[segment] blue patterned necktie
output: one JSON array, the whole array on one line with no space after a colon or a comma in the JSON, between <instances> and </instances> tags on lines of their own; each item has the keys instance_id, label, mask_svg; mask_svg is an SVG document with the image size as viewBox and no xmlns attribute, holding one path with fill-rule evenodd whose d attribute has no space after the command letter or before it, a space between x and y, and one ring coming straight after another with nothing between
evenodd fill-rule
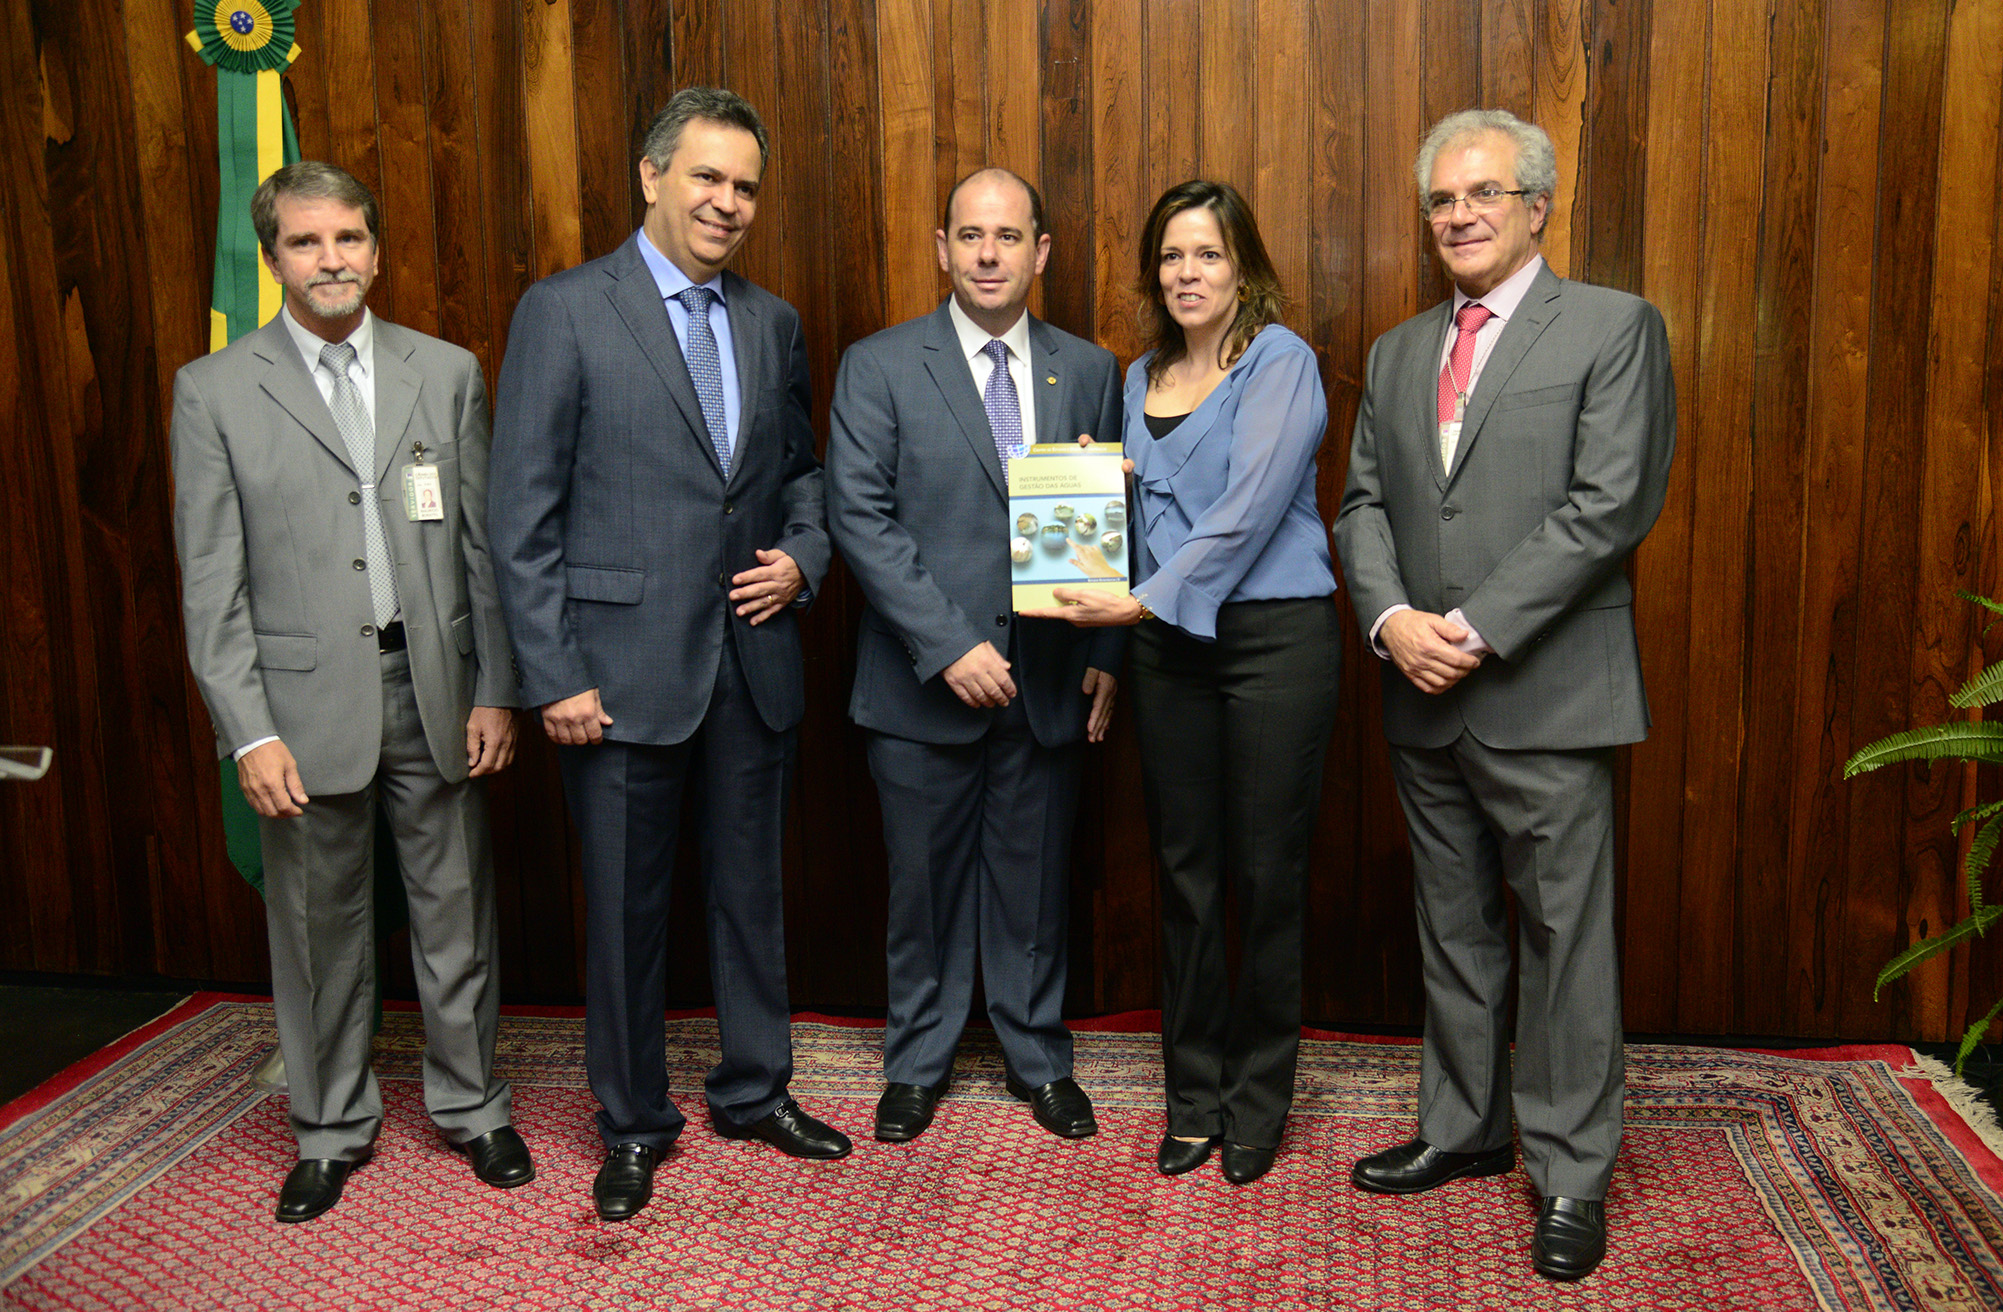
<instances>
[{"instance_id":1,"label":"blue patterned necktie","mask_svg":"<svg viewBox=\"0 0 2003 1312\"><path fill-rule=\"evenodd\" d=\"M1019 395L1007 365L1008 347L1000 338L993 338L982 350L994 363L984 390L983 401L1005 477L1009 460L1021 454L1024 435Z\"/></svg>"},{"instance_id":2,"label":"blue patterned necktie","mask_svg":"<svg viewBox=\"0 0 2003 1312\"><path fill-rule=\"evenodd\" d=\"M344 441L364 492L361 501L366 569L376 625L386 625L396 617L399 609L392 566L380 512L380 496L375 487L375 440L373 423L349 369L358 354L350 342L323 345L319 363L333 375L334 384L328 405Z\"/></svg>"},{"instance_id":3,"label":"blue patterned necktie","mask_svg":"<svg viewBox=\"0 0 2003 1312\"><path fill-rule=\"evenodd\" d=\"M676 295L688 313L686 362L720 466L726 477L730 474L731 455L725 408L725 398L718 346L709 320L709 308L715 293L708 287L690 286Z\"/></svg>"}]
</instances>

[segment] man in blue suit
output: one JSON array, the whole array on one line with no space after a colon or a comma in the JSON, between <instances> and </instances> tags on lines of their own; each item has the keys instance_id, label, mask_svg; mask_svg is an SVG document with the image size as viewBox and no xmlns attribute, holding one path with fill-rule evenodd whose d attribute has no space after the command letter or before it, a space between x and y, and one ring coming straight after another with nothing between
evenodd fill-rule
<instances>
[{"instance_id":1,"label":"man in blue suit","mask_svg":"<svg viewBox=\"0 0 2003 1312\"><path fill-rule=\"evenodd\" d=\"M781 854L787 774L804 700L797 616L830 563L799 315L784 302L724 268L754 218L768 139L755 109L730 91L693 87L677 93L649 126L638 170L647 208L641 230L610 255L538 282L519 303L497 395L490 521L499 586L525 695L558 748L566 795L580 831L587 899L587 1065L607 1157L593 1187L600 1218L627 1220L649 1201L654 1167L685 1124L667 1093L662 1015L670 874L684 784L699 786L711 967L723 1051L705 1086L713 1124L728 1137L759 1137L798 1157L834 1158L850 1151L848 1138L803 1112L787 1094L791 1057L781 901Z\"/></svg>"},{"instance_id":2,"label":"man in blue suit","mask_svg":"<svg viewBox=\"0 0 2003 1312\"><path fill-rule=\"evenodd\" d=\"M887 1086L876 1112L876 1137L901 1142L923 1133L944 1090L970 1002L976 960L1007 1069L1007 1086L1051 1133L1075 1139L1097 1131L1090 1100L1072 1078L1072 1040L1061 1019L1070 842L1084 738L1100 739L1110 714L1124 630L1080 630L1060 620L1018 620L1012 612L1005 461L1029 443L1073 441L1081 432L1116 441L1120 418L1119 372L1110 353L1028 316L1025 300L1049 253L1040 199L1028 182L1002 169L975 172L954 187L935 245L953 294L935 311L856 343L843 359L832 410L828 484L831 528L869 602L861 621L851 715L868 733L867 754L883 805L889 872Z\"/></svg>"}]
</instances>

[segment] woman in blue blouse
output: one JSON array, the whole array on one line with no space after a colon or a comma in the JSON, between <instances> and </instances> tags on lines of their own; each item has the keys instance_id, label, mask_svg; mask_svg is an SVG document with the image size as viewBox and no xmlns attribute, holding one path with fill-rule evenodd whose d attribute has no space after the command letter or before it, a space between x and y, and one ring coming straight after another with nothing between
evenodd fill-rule
<instances>
[{"instance_id":1,"label":"woman in blue blouse","mask_svg":"<svg viewBox=\"0 0 2003 1312\"><path fill-rule=\"evenodd\" d=\"M1161 871L1164 965L1163 1039L1168 1127L1157 1157L1163 1175L1192 1171L1221 1143L1223 1174L1245 1184L1270 1169L1291 1103L1302 1006L1302 926L1307 868L1325 750L1336 712L1341 646L1328 535L1315 503L1315 462L1328 418L1315 354L1278 320L1283 294L1248 205L1230 184L1192 180L1168 190L1153 207L1142 239L1140 320L1148 350L1127 371L1124 444L1132 460L1136 517L1132 596L1059 588L1056 614L1080 624L1135 624L1131 681L1149 821ZM1236 894L1241 953L1235 990L1227 976L1224 901L1227 880Z\"/></svg>"}]
</instances>

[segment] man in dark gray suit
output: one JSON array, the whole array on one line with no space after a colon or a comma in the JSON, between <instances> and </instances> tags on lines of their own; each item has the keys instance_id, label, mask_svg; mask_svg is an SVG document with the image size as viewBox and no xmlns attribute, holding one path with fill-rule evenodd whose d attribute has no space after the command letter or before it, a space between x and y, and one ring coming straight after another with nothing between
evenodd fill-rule
<instances>
[{"instance_id":1,"label":"man in dark gray suit","mask_svg":"<svg viewBox=\"0 0 2003 1312\"><path fill-rule=\"evenodd\" d=\"M495 903L483 776L505 768L513 753L516 688L484 534L488 421L480 365L467 351L372 316L364 299L380 263L375 198L344 170L311 161L284 166L258 188L250 207L266 265L285 291L277 318L178 371L172 432L176 533L190 661L225 755L234 755L244 795L260 816L274 1004L300 1158L280 1190L277 1220L304 1222L336 1204L350 1170L370 1157L383 1112L369 1057L374 1005L373 853L378 807L388 816L409 901L412 952L426 1027L425 1100L434 1122L488 1184L509 1188L534 1178L528 1150L510 1124L510 1089L492 1073L498 1010Z\"/></svg>"},{"instance_id":2,"label":"man in dark gray suit","mask_svg":"<svg viewBox=\"0 0 2003 1312\"><path fill-rule=\"evenodd\" d=\"M1336 536L1356 611L1384 666L1384 722L1410 834L1427 999L1417 1139L1359 1161L1351 1179L1363 1189L1398 1194L1512 1170L1511 1098L1531 1180L1543 1199L1531 1246L1536 1270L1556 1280L1587 1275L1605 1253L1604 1198L1621 1132L1622 1038L1613 914L1613 746L1642 740L1649 722L1624 564L1662 508L1674 439L1673 383L1664 322L1655 308L1630 295L1557 278L1537 249L1557 177L1548 136L1504 111L1468 111L1442 120L1425 140L1414 171L1437 251L1456 288L1451 300L1389 331L1373 346ZM1505 886L1517 897L1519 987L1513 1077L1509 1050Z\"/></svg>"},{"instance_id":3,"label":"man in dark gray suit","mask_svg":"<svg viewBox=\"0 0 2003 1312\"><path fill-rule=\"evenodd\" d=\"M1081 630L1059 620L1019 620L1012 614L1004 459L1029 443L1118 438L1120 378L1109 352L1027 316L1024 302L1049 253L1040 200L1030 183L1002 169L973 173L954 187L935 245L953 293L936 311L858 342L844 354L832 411L828 487L831 528L869 603L861 619L851 716L868 732L867 755L882 800L889 869L887 1084L874 1119L879 1140L911 1140L930 1124L968 1011L977 954L990 1015L1007 1061L1007 1086L1051 1133L1075 1139L1097 1131L1089 1099L1073 1080L1071 1038L1061 1019L1070 842L1084 738L1100 739L1110 716L1123 630Z\"/></svg>"},{"instance_id":4,"label":"man in dark gray suit","mask_svg":"<svg viewBox=\"0 0 2003 1312\"><path fill-rule=\"evenodd\" d=\"M627 1220L650 1200L654 1167L686 1123L669 1096L664 1065L665 921L684 784L699 786L711 967L723 1052L705 1082L712 1123L726 1136L762 1138L799 1157L842 1157L850 1141L794 1104L781 897L781 852L788 772L803 701L798 615L830 563L801 320L789 305L724 268L753 221L768 143L755 110L730 91L693 87L677 93L648 127L638 171L647 206L642 228L612 254L536 283L519 302L498 393L490 520L503 602L527 698L558 747L567 798L580 831L587 901L587 1065L607 1157L593 1187L600 1217Z\"/></svg>"}]
</instances>

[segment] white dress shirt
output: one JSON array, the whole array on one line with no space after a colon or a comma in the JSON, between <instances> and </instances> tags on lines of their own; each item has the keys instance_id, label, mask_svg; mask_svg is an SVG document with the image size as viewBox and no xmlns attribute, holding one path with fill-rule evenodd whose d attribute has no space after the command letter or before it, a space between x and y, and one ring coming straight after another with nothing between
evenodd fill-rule
<instances>
[{"instance_id":1,"label":"white dress shirt","mask_svg":"<svg viewBox=\"0 0 2003 1312\"><path fill-rule=\"evenodd\" d=\"M1036 443L1036 435L1033 392L1029 358L1028 312L1024 310L1011 327L998 338L1007 346L1009 375L1015 385L1022 412L1022 429L1025 446ZM971 372L977 395L985 396L985 390L994 366L992 359L984 352L992 336L968 317L955 299L948 299L949 315Z\"/></svg>"}]
</instances>

